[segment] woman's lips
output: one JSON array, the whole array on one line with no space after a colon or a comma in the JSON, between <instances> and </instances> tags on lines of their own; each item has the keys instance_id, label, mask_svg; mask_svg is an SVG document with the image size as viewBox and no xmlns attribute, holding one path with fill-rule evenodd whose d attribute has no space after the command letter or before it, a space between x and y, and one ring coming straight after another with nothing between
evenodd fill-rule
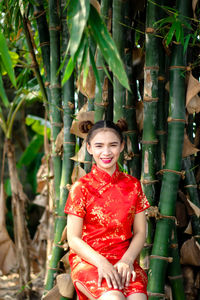
<instances>
[{"instance_id":1,"label":"woman's lips","mask_svg":"<svg viewBox=\"0 0 200 300\"><path fill-rule=\"evenodd\" d=\"M111 162L112 160L112 158L108 158L110 159L107 158L105 159L101 159L103 163L107 164Z\"/></svg>"}]
</instances>

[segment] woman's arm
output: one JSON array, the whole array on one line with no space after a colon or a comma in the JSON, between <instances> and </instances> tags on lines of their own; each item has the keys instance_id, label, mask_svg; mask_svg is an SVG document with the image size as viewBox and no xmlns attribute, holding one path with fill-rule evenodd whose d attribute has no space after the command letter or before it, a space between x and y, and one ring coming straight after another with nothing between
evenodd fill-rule
<instances>
[{"instance_id":1,"label":"woman's arm","mask_svg":"<svg viewBox=\"0 0 200 300\"><path fill-rule=\"evenodd\" d=\"M131 277L132 274L133 276L132 280L135 280L135 273L133 269L133 264L143 247L145 242L146 236L146 217L144 211L135 215L134 223L133 225L134 235L130 244L129 247L120 260L115 266L122 278L122 286L126 285L128 287Z\"/></svg>"},{"instance_id":2,"label":"woman's arm","mask_svg":"<svg viewBox=\"0 0 200 300\"><path fill-rule=\"evenodd\" d=\"M86 243L82 240L82 238L83 218L70 214L68 215L67 228L67 235L69 246L72 249L82 258L91 264L97 267L99 276L98 283L99 286L101 286L102 279L105 278L109 287L113 287L117 289L121 289L121 282L119 274L113 266L113 265L108 262L108 260L97 252Z\"/></svg>"}]
</instances>

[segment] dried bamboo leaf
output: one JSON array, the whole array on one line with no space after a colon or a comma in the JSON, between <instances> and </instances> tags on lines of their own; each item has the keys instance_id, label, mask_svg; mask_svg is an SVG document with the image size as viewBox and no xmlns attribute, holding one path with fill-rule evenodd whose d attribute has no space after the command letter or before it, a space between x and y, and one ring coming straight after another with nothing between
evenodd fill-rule
<instances>
[{"instance_id":1,"label":"dried bamboo leaf","mask_svg":"<svg viewBox=\"0 0 200 300\"><path fill-rule=\"evenodd\" d=\"M92 121L90 122L94 123L94 111L87 111L88 109L88 103L86 103L81 109L76 116L76 118L77 119L73 120L72 125L70 130L70 134L71 133L75 135L84 139L87 135L86 133L82 133L79 128L79 126L80 122L85 121Z\"/></svg>"},{"instance_id":2,"label":"dried bamboo leaf","mask_svg":"<svg viewBox=\"0 0 200 300\"><path fill-rule=\"evenodd\" d=\"M136 107L136 119L138 128L140 132L142 131L143 127L143 114L144 106L142 101L138 101L140 102L137 102Z\"/></svg>"},{"instance_id":3,"label":"dried bamboo leaf","mask_svg":"<svg viewBox=\"0 0 200 300\"><path fill-rule=\"evenodd\" d=\"M170 89L169 80L165 85L165 89L169 94Z\"/></svg>"},{"instance_id":4,"label":"dried bamboo leaf","mask_svg":"<svg viewBox=\"0 0 200 300\"><path fill-rule=\"evenodd\" d=\"M44 295L42 299L45 300L43 299L48 300L60 300L61 294L59 292L58 285L55 285L45 296Z\"/></svg>"},{"instance_id":5,"label":"dried bamboo leaf","mask_svg":"<svg viewBox=\"0 0 200 300\"><path fill-rule=\"evenodd\" d=\"M98 1L96 0L90 0L90 3L95 7L99 14L100 14L101 7Z\"/></svg>"},{"instance_id":6,"label":"dried bamboo leaf","mask_svg":"<svg viewBox=\"0 0 200 300\"><path fill-rule=\"evenodd\" d=\"M196 278L195 279L195 287L198 289L200 289L200 270L197 274Z\"/></svg>"},{"instance_id":7,"label":"dried bamboo leaf","mask_svg":"<svg viewBox=\"0 0 200 300\"><path fill-rule=\"evenodd\" d=\"M186 96L186 107L189 113L199 112L200 110L200 101L198 95L198 94L200 91L200 83L197 79L192 76L192 73L190 73L188 81L188 84Z\"/></svg>"},{"instance_id":8,"label":"dried bamboo leaf","mask_svg":"<svg viewBox=\"0 0 200 300\"><path fill-rule=\"evenodd\" d=\"M194 154L198 152L200 150L196 148L194 144L191 143L185 131L184 136L184 142L182 154L182 157L186 157Z\"/></svg>"},{"instance_id":9,"label":"dried bamboo leaf","mask_svg":"<svg viewBox=\"0 0 200 300\"><path fill-rule=\"evenodd\" d=\"M192 7L194 19L198 20L197 19L197 17L195 12L198 1L199 0L192 0Z\"/></svg>"},{"instance_id":10,"label":"dried bamboo leaf","mask_svg":"<svg viewBox=\"0 0 200 300\"><path fill-rule=\"evenodd\" d=\"M84 169L79 166L76 165L73 170L71 178L72 182L73 183L83 176L87 174L86 173Z\"/></svg>"},{"instance_id":11,"label":"dried bamboo leaf","mask_svg":"<svg viewBox=\"0 0 200 300\"><path fill-rule=\"evenodd\" d=\"M70 274L61 274L57 276L56 279L59 291L60 294L64 297L69 298L73 298L74 291L74 287Z\"/></svg>"},{"instance_id":12,"label":"dried bamboo leaf","mask_svg":"<svg viewBox=\"0 0 200 300\"><path fill-rule=\"evenodd\" d=\"M75 155L76 156L71 157L70 159L71 159L77 162L83 163L87 162L85 161L86 149L86 143L84 140L80 149Z\"/></svg>"},{"instance_id":13,"label":"dried bamboo leaf","mask_svg":"<svg viewBox=\"0 0 200 300\"><path fill-rule=\"evenodd\" d=\"M88 98L91 99L93 99L95 96L96 81L95 77L94 72L91 66L90 65L89 69L85 84L83 83L84 81L84 75L83 77L84 70L82 70L78 80L76 84L79 91Z\"/></svg>"},{"instance_id":14,"label":"dried bamboo leaf","mask_svg":"<svg viewBox=\"0 0 200 300\"><path fill-rule=\"evenodd\" d=\"M188 202L193 211L198 218L200 217L200 208L198 207L194 204L188 199L187 200Z\"/></svg>"},{"instance_id":15,"label":"dried bamboo leaf","mask_svg":"<svg viewBox=\"0 0 200 300\"><path fill-rule=\"evenodd\" d=\"M181 259L180 260L181 264L183 264L187 265L187 264L195 266L200 266L200 247L193 237L192 238L186 241L182 246L180 252Z\"/></svg>"},{"instance_id":16,"label":"dried bamboo leaf","mask_svg":"<svg viewBox=\"0 0 200 300\"><path fill-rule=\"evenodd\" d=\"M192 227L191 220L188 224L187 228L185 229L184 233L191 235L192 235Z\"/></svg>"},{"instance_id":17,"label":"dried bamboo leaf","mask_svg":"<svg viewBox=\"0 0 200 300\"><path fill-rule=\"evenodd\" d=\"M67 225L66 225L62 233L62 234L60 242L63 242L67 240Z\"/></svg>"},{"instance_id":18,"label":"dried bamboo leaf","mask_svg":"<svg viewBox=\"0 0 200 300\"><path fill-rule=\"evenodd\" d=\"M58 155L62 155L63 151L63 147L64 135L64 129L63 127L57 136L55 143L55 151Z\"/></svg>"},{"instance_id":19,"label":"dried bamboo leaf","mask_svg":"<svg viewBox=\"0 0 200 300\"><path fill-rule=\"evenodd\" d=\"M176 215L178 226L179 228L186 227L188 224L188 220L186 208L183 202L179 201L177 201L176 206Z\"/></svg>"},{"instance_id":20,"label":"dried bamboo leaf","mask_svg":"<svg viewBox=\"0 0 200 300\"><path fill-rule=\"evenodd\" d=\"M69 250L61 259L60 261L64 264L66 273L70 273L70 269L69 258Z\"/></svg>"}]
</instances>

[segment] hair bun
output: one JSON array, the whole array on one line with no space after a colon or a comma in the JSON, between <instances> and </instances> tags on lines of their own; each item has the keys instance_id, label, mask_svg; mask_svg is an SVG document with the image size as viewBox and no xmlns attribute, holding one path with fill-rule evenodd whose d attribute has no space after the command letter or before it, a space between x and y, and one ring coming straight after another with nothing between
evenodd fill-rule
<instances>
[{"instance_id":1,"label":"hair bun","mask_svg":"<svg viewBox=\"0 0 200 300\"><path fill-rule=\"evenodd\" d=\"M89 121L84 121L80 122L79 126L79 130L83 133L88 133L90 129L91 129L94 124L90 121L88 120Z\"/></svg>"},{"instance_id":2,"label":"hair bun","mask_svg":"<svg viewBox=\"0 0 200 300\"><path fill-rule=\"evenodd\" d=\"M127 131L128 130L128 126L127 121L123 118L122 118L118 120L116 124L120 129L122 132Z\"/></svg>"}]
</instances>

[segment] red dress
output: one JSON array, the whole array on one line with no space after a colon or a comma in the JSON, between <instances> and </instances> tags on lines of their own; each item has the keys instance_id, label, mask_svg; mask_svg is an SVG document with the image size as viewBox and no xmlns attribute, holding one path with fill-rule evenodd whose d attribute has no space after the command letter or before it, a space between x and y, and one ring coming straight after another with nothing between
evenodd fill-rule
<instances>
[{"instance_id":1,"label":"red dress","mask_svg":"<svg viewBox=\"0 0 200 300\"><path fill-rule=\"evenodd\" d=\"M95 250L108 259L114 265L121 258L128 248L133 236L132 229L135 214L144 210L150 206L141 188L139 180L129 175L119 171L118 166L112 176L106 172L93 165L91 172L79 179L72 187L69 194L65 208L66 214L72 214L84 218L83 225L82 239ZM99 298L104 292L114 289L108 287L105 279L103 279L101 287L98 287L98 275L97 268L79 257L76 253L70 250L69 260L71 268L71 274L73 282L76 288L76 281L80 282L95 299ZM121 290L125 297L133 293L146 293L147 281L147 277L145 271L141 268L135 259L134 265L134 269L136 273L136 278L134 282L131 280L129 286ZM89 299L77 289L76 290L80 300Z\"/></svg>"}]
</instances>

